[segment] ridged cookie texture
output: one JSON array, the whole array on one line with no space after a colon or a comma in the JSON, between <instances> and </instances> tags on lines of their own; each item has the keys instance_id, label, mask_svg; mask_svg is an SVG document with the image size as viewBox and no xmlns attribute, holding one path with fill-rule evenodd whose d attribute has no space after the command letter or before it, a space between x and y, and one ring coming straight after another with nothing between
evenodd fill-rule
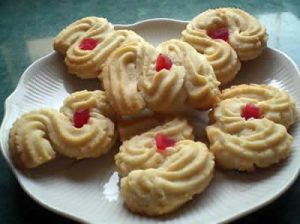
<instances>
[{"instance_id":1,"label":"ridged cookie texture","mask_svg":"<svg viewBox=\"0 0 300 224\"><path fill-rule=\"evenodd\" d=\"M93 17L85 17L74 22L65 28L55 37L53 46L55 50L59 52L64 55L65 55L67 51L73 44L79 40L89 36L90 35L91 35L98 38L99 39L104 39L108 34L112 33L114 29L112 24L108 22L105 18Z\"/></svg>"},{"instance_id":2,"label":"ridged cookie texture","mask_svg":"<svg viewBox=\"0 0 300 224\"><path fill-rule=\"evenodd\" d=\"M208 185L213 177L214 169L214 159L204 143L193 141L192 129L185 120L176 118L175 119L124 142L120 148L120 152L115 157L116 164L122 177L121 182L121 195L129 209L137 213L152 216L162 215L174 211L186 202L192 199L194 195L202 192ZM163 153L158 151L156 147L155 138L156 134L161 134L170 137L176 141L175 145L167 147Z\"/></svg>"},{"instance_id":3,"label":"ridged cookie texture","mask_svg":"<svg viewBox=\"0 0 300 224\"><path fill-rule=\"evenodd\" d=\"M136 114L143 110L147 106L142 92L138 87L138 83L143 73L145 73L147 68L147 64L151 64L151 62L155 60L156 54L156 49L149 44L145 42L140 42L138 43L134 43L121 47L111 54L107 61L106 65L104 67L102 75L103 86L110 103L117 113L121 115L129 115Z\"/></svg>"},{"instance_id":4,"label":"ridged cookie texture","mask_svg":"<svg viewBox=\"0 0 300 224\"><path fill-rule=\"evenodd\" d=\"M229 40L229 44L234 48L238 55L241 61L251 60L259 56L267 45L267 41L268 37L265 27L253 16L246 12L240 9L234 8L225 8L221 14L224 13L228 20L228 25L230 33Z\"/></svg>"},{"instance_id":5,"label":"ridged cookie texture","mask_svg":"<svg viewBox=\"0 0 300 224\"><path fill-rule=\"evenodd\" d=\"M183 67L185 72L183 88L186 94L187 98L185 102L189 107L205 110L210 108L214 106L219 100L220 92L218 87L220 83L217 80L214 72L212 68L205 57L200 54L189 45L182 41L174 39L161 43L158 47L157 50L163 54L168 56L171 60L174 66Z\"/></svg>"},{"instance_id":6,"label":"ridged cookie texture","mask_svg":"<svg viewBox=\"0 0 300 224\"><path fill-rule=\"evenodd\" d=\"M152 168L143 170L139 169L133 171L126 177L122 178L121 183L121 194L128 208L135 212L151 216L162 215L174 211L188 201L191 200L194 195L200 193L206 189L213 177L214 169L214 162L213 155L210 153L205 144L199 142L195 142L191 140L183 140L176 143L175 146L168 149L168 155L159 168Z\"/></svg>"},{"instance_id":7,"label":"ridged cookie texture","mask_svg":"<svg viewBox=\"0 0 300 224\"><path fill-rule=\"evenodd\" d=\"M83 91L78 91L73 93L64 99L63 104L59 111L68 117L72 117L76 110L84 108L90 108L90 110L103 115L112 119L114 119L116 115L114 111L110 105L108 101L108 99L104 91L98 90L93 91L81 90Z\"/></svg>"},{"instance_id":8,"label":"ridged cookie texture","mask_svg":"<svg viewBox=\"0 0 300 224\"><path fill-rule=\"evenodd\" d=\"M206 56L207 60L212 66L214 70L215 74L217 78L221 83L222 86L228 83L233 80L236 76L241 67L241 64L236 53L233 49L229 44L222 40L217 39L215 40L210 38L206 33L206 31L198 30L193 24L194 19L192 22L188 24L186 28L182 33L182 40L188 43L196 49L200 53Z\"/></svg>"},{"instance_id":9,"label":"ridged cookie texture","mask_svg":"<svg viewBox=\"0 0 300 224\"><path fill-rule=\"evenodd\" d=\"M183 66L178 66L172 62L173 64L170 69L163 69L159 71L156 71L156 60L160 52L157 50L154 58L145 65L145 69L141 76L138 87L142 92L148 107L152 110L158 112L169 113L174 111L181 107L185 102L187 98L187 93L184 86L186 72Z\"/></svg>"},{"instance_id":10,"label":"ridged cookie texture","mask_svg":"<svg viewBox=\"0 0 300 224\"><path fill-rule=\"evenodd\" d=\"M213 111L211 116L214 123L206 128L207 134L210 144L210 149L213 153L216 159L216 163L221 167L227 169L234 169L242 171L254 171L257 167L262 168L268 167L281 161L289 156L291 151L292 137L287 131L287 127L295 122L295 105L293 99L284 92L272 87L264 85L239 85L223 91L222 97L223 99ZM245 119L242 115L242 111L245 106L251 104L260 109L260 118L255 118Z\"/></svg>"},{"instance_id":11,"label":"ridged cookie texture","mask_svg":"<svg viewBox=\"0 0 300 224\"><path fill-rule=\"evenodd\" d=\"M102 95L101 91L90 92L84 91L75 93L67 98L64 105L61 109L62 113L52 109L46 109L36 110L25 114L15 121L10 131L9 138L10 153L15 164L21 168L34 168L53 159L57 153L73 158L80 159L97 157L107 152L111 147L115 140L115 131L114 124L109 118L102 115L103 111L108 113L109 104L106 103L104 97L102 103L99 103L98 95ZM87 123L80 128L76 128L73 123L73 113L69 112L76 108L85 109L89 109L89 118ZM73 100L76 99L76 104Z\"/></svg>"},{"instance_id":12,"label":"ridged cookie texture","mask_svg":"<svg viewBox=\"0 0 300 224\"><path fill-rule=\"evenodd\" d=\"M164 155L156 150L155 137L157 133L162 134L172 138L177 141L187 139L193 140L194 138L192 131L192 127L183 119L176 118L162 125L156 127L140 135L135 136L128 140L123 142L123 143L120 147L120 151L116 154L115 158L115 162L119 172L123 176L128 175L132 170L139 169L155 168L161 165L164 159Z\"/></svg>"},{"instance_id":13,"label":"ridged cookie texture","mask_svg":"<svg viewBox=\"0 0 300 224\"><path fill-rule=\"evenodd\" d=\"M83 79L95 78L102 74L101 73L102 68L108 57L113 51L119 47L128 43L138 41L142 41L142 38L132 31L126 30L119 30L113 32L108 35L103 39L98 40L99 44L92 50L82 50L80 47L80 42L75 43L68 49L67 54L65 60L68 70L71 74L75 74ZM95 39L95 37L91 35L90 39L91 38Z\"/></svg>"},{"instance_id":14,"label":"ridged cookie texture","mask_svg":"<svg viewBox=\"0 0 300 224\"><path fill-rule=\"evenodd\" d=\"M119 47L128 43L133 42L144 41L139 35L132 31L126 30L114 30L113 25L103 18L93 17L86 17L76 21L61 31L54 40L54 49L59 52L65 55L65 62L69 73L74 74L83 79L89 79L98 77L101 73L103 65L110 54ZM88 39L92 39L94 46L89 45L87 49L83 49L81 46L82 42Z\"/></svg>"},{"instance_id":15,"label":"ridged cookie texture","mask_svg":"<svg viewBox=\"0 0 300 224\"><path fill-rule=\"evenodd\" d=\"M297 113L295 100L291 96L290 97L286 91L280 90L278 88L268 85L251 84L249 85L243 84L241 85L233 86L230 88L226 89L222 92L221 99L238 98L245 98L250 100L254 102L260 109L264 117L275 122L283 125L287 127L287 128L295 122L297 118Z\"/></svg>"},{"instance_id":16,"label":"ridged cookie texture","mask_svg":"<svg viewBox=\"0 0 300 224\"><path fill-rule=\"evenodd\" d=\"M239 60L245 61L247 60L251 60L259 56L266 46L267 40L267 36L266 29L261 25L257 19L248 13L240 9L234 8L219 8L217 9L210 9L198 15L187 25L186 30L183 31L182 35L182 39L190 44L200 52L205 54L208 58L215 70L217 77L222 84L226 84L233 79L240 68L240 64ZM209 36L209 32L216 30L226 28L229 34L227 43L220 39L214 39Z\"/></svg>"},{"instance_id":17,"label":"ridged cookie texture","mask_svg":"<svg viewBox=\"0 0 300 224\"><path fill-rule=\"evenodd\" d=\"M20 118L16 120L10 130L9 137L9 144L10 154L13 161L15 165L19 168L33 168L52 160L56 157L56 152L53 147L52 143L48 137L48 124L51 122L48 114L52 113L56 114L57 112L53 110L44 110L42 111L33 111L29 113L24 115Z\"/></svg>"},{"instance_id":18,"label":"ridged cookie texture","mask_svg":"<svg viewBox=\"0 0 300 224\"><path fill-rule=\"evenodd\" d=\"M145 42L136 43L118 48L110 57L107 64L104 67L102 75L104 88L113 107L121 115L132 115L142 111L146 107L156 112L165 113L174 113L185 105L195 108L204 110L212 107L219 101L220 93L218 88L219 84L216 78L212 68L204 57L198 53L188 44L179 40L170 40L163 43L156 49L149 44ZM156 61L160 54L167 56L172 61L172 65L170 69L166 69L156 70Z\"/></svg>"}]
</instances>

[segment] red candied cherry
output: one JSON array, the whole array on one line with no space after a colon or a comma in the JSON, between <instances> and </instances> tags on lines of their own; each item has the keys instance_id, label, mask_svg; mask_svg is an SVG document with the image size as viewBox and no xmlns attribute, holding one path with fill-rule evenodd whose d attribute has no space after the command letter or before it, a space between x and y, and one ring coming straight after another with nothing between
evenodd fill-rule
<instances>
[{"instance_id":1,"label":"red candied cherry","mask_svg":"<svg viewBox=\"0 0 300 224\"><path fill-rule=\"evenodd\" d=\"M208 31L208 36L209 36L213 39L221 39L225 41L228 41L229 36L229 32L227 28L218 28L220 29L213 30L209 32Z\"/></svg>"},{"instance_id":2,"label":"red candied cherry","mask_svg":"<svg viewBox=\"0 0 300 224\"><path fill-rule=\"evenodd\" d=\"M175 140L166 136L162 134L158 134L155 136L156 146L158 150L164 150L168 147L176 145L175 144Z\"/></svg>"},{"instance_id":3,"label":"red candied cherry","mask_svg":"<svg viewBox=\"0 0 300 224\"><path fill-rule=\"evenodd\" d=\"M163 54L159 54L156 61L156 71L158 72L163 69L165 69L170 70L172 66L173 63L172 63L171 59L167 56Z\"/></svg>"},{"instance_id":4,"label":"red candied cherry","mask_svg":"<svg viewBox=\"0 0 300 224\"><path fill-rule=\"evenodd\" d=\"M85 125L85 124L89 122L88 121L90 117L89 109L80 109L76 110L73 116L73 119L74 125L76 128L80 128Z\"/></svg>"},{"instance_id":5,"label":"red candied cherry","mask_svg":"<svg viewBox=\"0 0 300 224\"><path fill-rule=\"evenodd\" d=\"M243 106L241 113L241 116L247 120L251 118L253 118L257 119L261 117L261 113L259 108L253 104L246 104L244 108Z\"/></svg>"},{"instance_id":6,"label":"red candied cherry","mask_svg":"<svg viewBox=\"0 0 300 224\"><path fill-rule=\"evenodd\" d=\"M96 47L98 43L97 40L96 40L92 38L86 38L82 40L79 46L81 48L79 49L86 50L92 50Z\"/></svg>"}]
</instances>

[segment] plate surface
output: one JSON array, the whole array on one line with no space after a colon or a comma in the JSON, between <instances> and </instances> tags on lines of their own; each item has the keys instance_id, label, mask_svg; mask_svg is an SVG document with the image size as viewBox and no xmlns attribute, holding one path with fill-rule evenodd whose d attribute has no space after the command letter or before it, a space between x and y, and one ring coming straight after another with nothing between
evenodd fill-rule
<instances>
[{"instance_id":1,"label":"plate surface","mask_svg":"<svg viewBox=\"0 0 300 224\"><path fill-rule=\"evenodd\" d=\"M23 172L16 170L12 164L8 152L8 133L13 122L26 111L43 107L59 108L67 95L77 90L86 89L92 90L100 88L97 80L82 81L73 76L67 75L62 57L55 53L51 53L35 62L24 72L15 91L8 97L5 103L5 115L0 129L1 150L23 189L36 201L51 210L81 222L98 223L176 223L217 223L230 221L248 213L270 202L280 195L291 185L298 175L300 166L299 160L300 156L300 126L299 121L289 130L294 138L291 155L289 159L269 169L259 170L252 174L245 174L234 172L217 171L214 179L206 191L187 204L174 214L156 219L139 216L131 213L125 208L118 192L118 184L119 178L114 166L113 156L117 149L112 150L109 154L97 159L78 161L59 159L36 170ZM247 83L263 83L273 85L287 91L296 99L297 105L300 105L300 93L298 89L300 85L299 71L296 64L285 54L275 49L267 48L259 58L243 64L238 77L234 80L234 84ZM187 22L165 19L153 19L130 25L120 25L116 28L124 28L133 30L155 45L167 39L179 37ZM201 114L191 114L195 116L201 118ZM203 132L198 134L203 136Z\"/></svg>"}]
</instances>

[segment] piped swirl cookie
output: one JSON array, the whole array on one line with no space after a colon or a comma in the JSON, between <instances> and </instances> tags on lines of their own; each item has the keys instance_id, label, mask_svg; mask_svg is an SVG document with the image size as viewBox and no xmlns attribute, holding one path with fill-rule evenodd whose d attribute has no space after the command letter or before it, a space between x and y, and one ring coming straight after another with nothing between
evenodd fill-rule
<instances>
[{"instance_id":1,"label":"piped swirl cookie","mask_svg":"<svg viewBox=\"0 0 300 224\"><path fill-rule=\"evenodd\" d=\"M69 25L65 28L55 37L53 46L55 50L59 52L64 55L66 54L68 49L76 42L80 39L87 37L89 33L98 39L102 38L102 39L106 37L108 34L112 33L114 29L112 24L108 22L105 18L93 17L86 17L76 21ZM93 48L92 44L90 44L90 48Z\"/></svg>"},{"instance_id":2,"label":"piped swirl cookie","mask_svg":"<svg viewBox=\"0 0 300 224\"><path fill-rule=\"evenodd\" d=\"M243 85L233 86L230 88L224 90L221 95L222 100L226 99L235 98L245 98L251 100L259 108L262 115L264 117L275 122L283 125L287 128L295 122L297 117L297 113L295 101L292 97L290 97L286 91L279 90L278 88L269 85L249 84L251 85L241 84Z\"/></svg>"},{"instance_id":3,"label":"piped swirl cookie","mask_svg":"<svg viewBox=\"0 0 300 224\"><path fill-rule=\"evenodd\" d=\"M164 160L164 155L158 151L155 142L155 137L158 133L173 139L174 141L178 141L188 139L193 140L194 138L192 131L192 127L188 124L186 120L182 119L174 119L162 125L160 125L142 134L135 136L129 140L123 142L123 143L120 147L120 151L115 157L115 161L119 172L122 176L126 176L132 171L136 169L156 168L161 165Z\"/></svg>"},{"instance_id":4,"label":"piped swirl cookie","mask_svg":"<svg viewBox=\"0 0 300 224\"><path fill-rule=\"evenodd\" d=\"M25 114L15 121L9 135L9 145L10 153L15 164L21 168L34 168L55 158L56 153L64 155L68 157L79 159L97 157L107 152L111 147L115 140L115 135L114 124L111 119L103 115L112 116L113 113L109 112L109 105L106 100L104 93L101 91L95 91L91 92L85 91L81 91L73 94L67 97L60 112L52 109L46 109L36 110Z\"/></svg>"},{"instance_id":5,"label":"piped swirl cookie","mask_svg":"<svg viewBox=\"0 0 300 224\"><path fill-rule=\"evenodd\" d=\"M65 55L65 61L69 73L74 74L83 79L87 79L96 78L101 72L103 65L110 54L116 49L121 46L131 42L142 41L144 40L133 31L125 30L114 30L113 25L103 18L93 17L86 17L76 21L61 31L54 40L54 49L64 55Z\"/></svg>"},{"instance_id":6,"label":"piped swirl cookie","mask_svg":"<svg viewBox=\"0 0 300 224\"><path fill-rule=\"evenodd\" d=\"M138 87L138 83L142 75L154 59L156 55L155 48L145 42L140 42L138 43L133 43L119 48L111 54L106 63L103 70L102 77L103 86L110 103L116 112L121 115L128 115L137 114L147 106L142 92Z\"/></svg>"},{"instance_id":7,"label":"piped swirl cookie","mask_svg":"<svg viewBox=\"0 0 300 224\"><path fill-rule=\"evenodd\" d=\"M169 40L159 45L157 50L149 44L144 42L137 43L121 47L114 52L110 57L103 70L103 85L109 99L114 109L121 115L129 115L138 113L147 107L156 112L170 113L175 111L185 105L199 109L209 109L218 102L220 93L218 87L219 83L216 78L212 68L207 61L204 56L198 53L189 45L179 40Z\"/></svg>"},{"instance_id":8,"label":"piped swirl cookie","mask_svg":"<svg viewBox=\"0 0 300 224\"><path fill-rule=\"evenodd\" d=\"M211 9L201 13L190 22L182 33L182 39L190 44L198 51L206 55L208 60L212 65L219 81L223 84L230 82L236 75L240 68L240 64L239 60L244 61L251 60L259 56L266 46L267 38L266 29L260 24L258 20L248 13L240 9L234 8L219 8L217 9Z\"/></svg>"},{"instance_id":9,"label":"piped swirl cookie","mask_svg":"<svg viewBox=\"0 0 300 224\"><path fill-rule=\"evenodd\" d=\"M215 156L217 164L221 167L227 169L236 169L242 171L254 171L257 167L262 168L267 167L279 162L289 156L291 150L292 138L287 131L287 127L296 121L296 112L294 100L288 96L286 92L278 90L274 87L263 85L239 85L226 90L222 94L222 100L212 112L212 120L215 124L208 126L206 130L210 144L210 149Z\"/></svg>"},{"instance_id":10,"label":"piped swirl cookie","mask_svg":"<svg viewBox=\"0 0 300 224\"><path fill-rule=\"evenodd\" d=\"M204 110L213 107L219 100L219 95L220 93L218 88L219 84L214 73L212 68L209 64L204 56L198 53L191 46L180 40L173 39L163 42L158 46L157 51L160 52L156 60L156 72L154 73L149 72L144 74L139 86L141 88L150 108L154 110L158 110L166 111L174 105L178 104L181 101L190 107ZM170 60L171 66L169 69L167 60Z\"/></svg>"},{"instance_id":11,"label":"piped swirl cookie","mask_svg":"<svg viewBox=\"0 0 300 224\"><path fill-rule=\"evenodd\" d=\"M213 177L214 169L214 162L213 155L210 153L205 144L193 141L192 129L185 120L179 119L175 119L165 124L157 127L145 133L124 142L120 148L120 152L115 156L116 164L120 173L123 177L121 180L121 194L128 208L134 212L151 216L162 215L174 211L192 198L196 194L201 193L209 184Z\"/></svg>"}]
</instances>

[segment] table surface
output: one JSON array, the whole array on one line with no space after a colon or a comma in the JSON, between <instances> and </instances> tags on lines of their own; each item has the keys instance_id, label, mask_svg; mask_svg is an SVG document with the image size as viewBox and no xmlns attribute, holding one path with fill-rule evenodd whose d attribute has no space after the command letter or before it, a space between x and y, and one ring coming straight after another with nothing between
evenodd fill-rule
<instances>
[{"instance_id":1,"label":"table surface","mask_svg":"<svg viewBox=\"0 0 300 224\"><path fill-rule=\"evenodd\" d=\"M52 51L51 41L61 28L79 18L91 15L105 17L114 24L126 24L157 17L172 18L184 20L189 20L200 12L210 8L235 6L242 8L254 15L266 26L269 36L268 45L279 49L287 53L300 66L300 60L300 30L300 1L296 0L275 1L277 0L231 1L192 0L188 1L179 0L113 1L104 0L78 1L56 1L12 0L8 1L2 0L0 4L0 96L3 105L6 97L14 90L23 71L36 59ZM32 199L23 192L3 158L0 155L0 223L74 223L74 222L53 213L36 204ZM235 223L256 223L264 221L271 223L300 223L300 180L298 179L289 190L274 202L259 210L234 222ZM0 118L3 119L4 105L0 109Z\"/></svg>"}]
</instances>

